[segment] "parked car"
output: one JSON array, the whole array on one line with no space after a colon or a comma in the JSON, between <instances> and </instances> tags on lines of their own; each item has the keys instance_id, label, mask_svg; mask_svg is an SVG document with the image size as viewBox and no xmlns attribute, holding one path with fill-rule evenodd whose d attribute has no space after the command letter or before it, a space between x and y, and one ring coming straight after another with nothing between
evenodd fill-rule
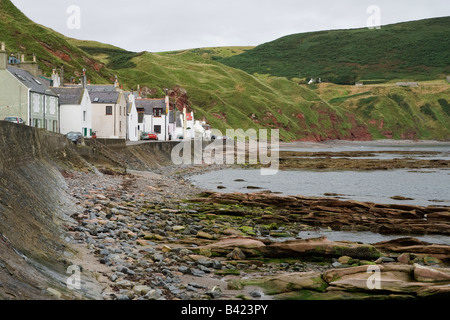
<instances>
[{"instance_id":1,"label":"parked car","mask_svg":"<svg viewBox=\"0 0 450 320\"><path fill-rule=\"evenodd\" d=\"M22 118L18 117L7 117L3 120L6 121L14 123L23 124L25 123Z\"/></svg>"},{"instance_id":2,"label":"parked car","mask_svg":"<svg viewBox=\"0 0 450 320\"><path fill-rule=\"evenodd\" d=\"M141 135L141 140L156 140L157 142L158 138L158 135L156 133L150 132L143 132Z\"/></svg>"},{"instance_id":3,"label":"parked car","mask_svg":"<svg viewBox=\"0 0 450 320\"><path fill-rule=\"evenodd\" d=\"M75 144L81 144L83 135L82 134L81 132L70 132L66 134L66 137Z\"/></svg>"}]
</instances>

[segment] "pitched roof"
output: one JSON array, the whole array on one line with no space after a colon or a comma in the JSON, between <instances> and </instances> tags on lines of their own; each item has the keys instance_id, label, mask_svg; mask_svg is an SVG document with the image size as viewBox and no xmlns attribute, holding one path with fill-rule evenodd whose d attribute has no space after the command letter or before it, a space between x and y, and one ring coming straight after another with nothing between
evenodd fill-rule
<instances>
[{"instance_id":1,"label":"pitched roof","mask_svg":"<svg viewBox=\"0 0 450 320\"><path fill-rule=\"evenodd\" d=\"M116 92L112 92L92 91L88 90L90 97L92 103L117 103L120 95L120 93L115 91Z\"/></svg>"},{"instance_id":2,"label":"pitched roof","mask_svg":"<svg viewBox=\"0 0 450 320\"><path fill-rule=\"evenodd\" d=\"M52 88L52 91L59 95L60 97L60 104L63 105L80 105L83 98L84 90L82 87L59 87L57 88Z\"/></svg>"},{"instance_id":3,"label":"pitched roof","mask_svg":"<svg viewBox=\"0 0 450 320\"><path fill-rule=\"evenodd\" d=\"M134 95L133 94L132 92L125 92L123 93L126 101L127 107L127 114L130 114L132 110L133 104L132 100L131 102L130 100L130 96Z\"/></svg>"},{"instance_id":4,"label":"pitched roof","mask_svg":"<svg viewBox=\"0 0 450 320\"><path fill-rule=\"evenodd\" d=\"M166 108L165 99L136 99L136 107L138 108L142 108L144 109L144 113L149 115L153 115L153 109L158 108L162 108L165 115L165 113Z\"/></svg>"},{"instance_id":5,"label":"pitched roof","mask_svg":"<svg viewBox=\"0 0 450 320\"><path fill-rule=\"evenodd\" d=\"M7 70L16 78L28 88L33 92L49 95L56 96L56 94L50 90L50 89L42 80L35 77L30 73L26 71L16 67L11 66L7 66Z\"/></svg>"},{"instance_id":6,"label":"pitched roof","mask_svg":"<svg viewBox=\"0 0 450 320\"><path fill-rule=\"evenodd\" d=\"M114 85L109 85L109 84L107 85L88 85L87 87L90 93L92 91L99 92L117 92L117 90Z\"/></svg>"}]
</instances>

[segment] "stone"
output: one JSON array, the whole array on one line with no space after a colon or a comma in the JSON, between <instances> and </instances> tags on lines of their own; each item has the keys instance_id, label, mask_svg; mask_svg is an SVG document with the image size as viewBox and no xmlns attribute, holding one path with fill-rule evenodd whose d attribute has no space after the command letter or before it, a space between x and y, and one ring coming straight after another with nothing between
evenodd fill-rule
<instances>
[{"instance_id":1,"label":"stone","mask_svg":"<svg viewBox=\"0 0 450 320\"><path fill-rule=\"evenodd\" d=\"M254 290L249 293L251 297L256 298L258 298L262 297L262 293L260 291Z\"/></svg>"},{"instance_id":2,"label":"stone","mask_svg":"<svg viewBox=\"0 0 450 320\"><path fill-rule=\"evenodd\" d=\"M245 260L246 256L242 251L241 249L237 248L234 249L234 250L227 255L227 259L230 260Z\"/></svg>"},{"instance_id":3,"label":"stone","mask_svg":"<svg viewBox=\"0 0 450 320\"><path fill-rule=\"evenodd\" d=\"M370 260L379 258L381 254L373 245L350 242L336 241L331 241L324 237L319 238L302 240L294 240L282 242L276 242L260 248L260 251L267 257L300 257L306 255L310 255L334 257L348 256L354 259L359 259Z\"/></svg>"},{"instance_id":4,"label":"stone","mask_svg":"<svg viewBox=\"0 0 450 320\"><path fill-rule=\"evenodd\" d=\"M206 257L211 257L212 253L210 248L200 248L199 250L199 254Z\"/></svg>"},{"instance_id":5,"label":"stone","mask_svg":"<svg viewBox=\"0 0 450 320\"><path fill-rule=\"evenodd\" d=\"M354 261L353 258L347 256L343 256L339 258L338 261L341 264L349 264L349 265L353 264Z\"/></svg>"},{"instance_id":6,"label":"stone","mask_svg":"<svg viewBox=\"0 0 450 320\"><path fill-rule=\"evenodd\" d=\"M157 300L162 297L162 294L160 290L151 289L145 296L145 298L149 300Z\"/></svg>"},{"instance_id":7,"label":"stone","mask_svg":"<svg viewBox=\"0 0 450 320\"><path fill-rule=\"evenodd\" d=\"M191 269L191 273L192 275L197 277L201 277L205 276L205 272L201 270L197 269L193 268L195 269Z\"/></svg>"},{"instance_id":8,"label":"stone","mask_svg":"<svg viewBox=\"0 0 450 320\"><path fill-rule=\"evenodd\" d=\"M440 270L428 267L422 266L418 264L414 264L414 278L416 281L423 282L450 282L450 270L448 269L446 270L447 272L440 271Z\"/></svg>"},{"instance_id":9,"label":"stone","mask_svg":"<svg viewBox=\"0 0 450 320\"><path fill-rule=\"evenodd\" d=\"M47 288L47 292L51 295L57 299L61 299L62 295L60 292L52 288Z\"/></svg>"},{"instance_id":10,"label":"stone","mask_svg":"<svg viewBox=\"0 0 450 320\"><path fill-rule=\"evenodd\" d=\"M398 262L405 264L410 264L411 262L411 257L410 253L402 253L397 259Z\"/></svg>"},{"instance_id":11,"label":"stone","mask_svg":"<svg viewBox=\"0 0 450 320\"><path fill-rule=\"evenodd\" d=\"M214 236L206 232L202 231L198 231L196 236L199 238L207 239L209 240L213 240L214 238Z\"/></svg>"},{"instance_id":12,"label":"stone","mask_svg":"<svg viewBox=\"0 0 450 320\"><path fill-rule=\"evenodd\" d=\"M140 295L146 295L152 288L149 287L144 285L138 285L133 287L133 291Z\"/></svg>"},{"instance_id":13,"label":"stone","mask_svg":"<svg viewBox=\"0 0 450 320\"><path fill-rule=\"evenodd\" d=\"M212 267L213 265L213 261L209 259L198 259L196 263L206 267Z\"/></svg>"},{"instance_id":14,"label":"stone","mask_svg":"<svg viewBox=\"0 0 450 320\"><path fill-rule=\"evenodd\" d=\"M212 268L216 269L217 270L221 270L223 266L221 262L218 260L213 260Z\"/></svg>"},{"instance_id":15,"label":"stone","mask_svg":"<svg viewBox=\"0 0 450 320\"><path fill-rule=\"evenodd\" d=\"M178 269L178 271L184 274L188 274L192 271L189 270L191 269L185 266L180 266Z\"/></svg>"}]
</instances>

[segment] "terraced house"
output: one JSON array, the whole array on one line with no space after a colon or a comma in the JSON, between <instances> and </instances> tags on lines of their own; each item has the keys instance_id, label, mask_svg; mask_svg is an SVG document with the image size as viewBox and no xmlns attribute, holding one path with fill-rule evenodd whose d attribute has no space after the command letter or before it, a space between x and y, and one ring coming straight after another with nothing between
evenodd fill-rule
<instances>
[{"instance_id":1,"label":"terraced house","mask_svg":"<svg viewBox=\"0 0 450 320\"><path fill-rule=\"evenodd\" d=\"M11 116L22 118L27 125L39 128L44 128L50 131L59 132L59 98L42 80L39 76L39 71L35 56L31 62L25 62L24 55L20 59L8 55L4 43L1 43L0 52L0 119Z\"/></svg>"},{"instance_id":2,"label":"terraced house","mask_svg":"<svg viewBox=\"0 0 450 320\"><path fill-rule=\"evenodd\" d=\"M96 134L98 138L115 139L127 139L127 102L124 93L119 89L117 85L87 85L88 90L92 105L92 129Z\"/></svg>"}]
</instances>

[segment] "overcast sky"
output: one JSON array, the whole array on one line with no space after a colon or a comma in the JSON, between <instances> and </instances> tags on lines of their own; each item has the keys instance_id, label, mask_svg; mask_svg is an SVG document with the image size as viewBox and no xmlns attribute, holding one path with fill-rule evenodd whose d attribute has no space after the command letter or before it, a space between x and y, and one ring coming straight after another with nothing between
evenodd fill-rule
<instances>
[{"instance_id":1,"label":"overcast sky","mask_svg":"<svg viewBox=\"0 0 450 320\"><path fill-rule=\"evenodd\" d=\"M156 52L204 47L227 46L255 46L290 34L313 31L364 27L375 22L377 11L367 9L375 4L379 9L379 20L382 25L434 17L450 16L450 1L446 0L321 0L158 0L38 0L12 0L13 3L33 21L51 28L67 36L84 40L93 40L114 45L132 51L145 51Z\"/></svg>"}]
</instances>

